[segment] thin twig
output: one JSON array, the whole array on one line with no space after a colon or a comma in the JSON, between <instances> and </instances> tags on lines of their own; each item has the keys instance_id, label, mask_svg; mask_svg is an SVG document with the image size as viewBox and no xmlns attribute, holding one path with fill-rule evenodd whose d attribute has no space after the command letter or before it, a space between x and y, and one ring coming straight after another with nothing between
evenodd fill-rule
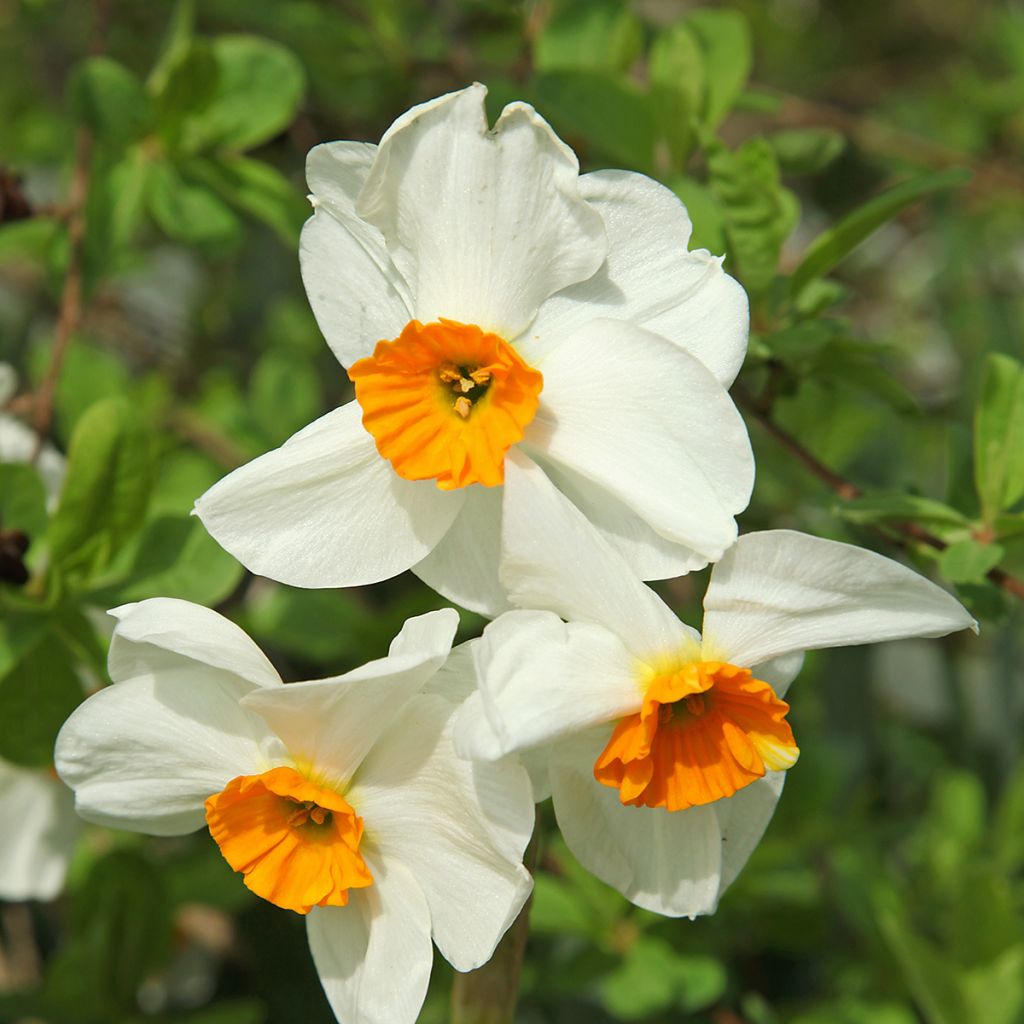
<instances>
[{"instance_id":1,"label":"thin twig","mask_svg":"<svg viewBox=\"0 0 1024 1024\"><path fill-rule=\"evenodd\" d=\"M37 460L51 425L55 390L71 339L80 325L82 314L84 244L86 227L85 209L89 191L93 142L92 132L84 125L79 130L76 138L75 159L67 210L68 238L68 265L61 296L53 350L47 370L35 394L32 421L37 437L33 460ZM93 26L90 53L96 55L102 53L110 11L110 0L93 0Z\"/></svg>"},{"instance_id":2,"label":"thin twig","mask_svg":"<svg viewBox=\"0 0 1024 1024\"><path fill-rule=\"evenodd\" d=\"M862 489L824 464L793 436L772 419L769 411L743 388L736 386L732 391L737 401L777 443L844 501L853 500L863 495ZM942 539L915 522L892 522L886 526L897 534L895 541L905 547L912 543L920 543L939 551L945 550L948 546ZM1024 601L1024 582L1001 569L995 568L985 574L995 586ZM890 536L883 530L883 535Z\"/></svg>"},{"instance_id":3,"label":"thin twig","mask_svg":"<svg viewBox=\"0 0 1024 1024\"><path fill-rule=\"evenodd\" d=\"M1024 175L1015 167L995 159L983 159L915 133L894 126L862 113L846 110L831 104L808 100L759 84L758 88L775 95L782 103L772 118L773 127L788 126L792 127L819 126L837 128L863 150L903 160L909 160L934 169L967 166L972 172L972 179L965 187L983 195L995 188L1024 192Z\"/></svg>"}]
</instances>

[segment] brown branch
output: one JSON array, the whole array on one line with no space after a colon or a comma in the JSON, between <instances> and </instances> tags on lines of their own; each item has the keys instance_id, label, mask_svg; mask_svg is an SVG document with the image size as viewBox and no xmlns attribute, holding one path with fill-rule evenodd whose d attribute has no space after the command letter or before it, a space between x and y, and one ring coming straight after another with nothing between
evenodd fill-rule
<instances>
[{"instance_id":1,"label":"brown branch","mask_svg":"<svg viewBox=\"0 0 1024 1024\"><path fill-rule=\"evenodd\" d=\"M740 386L734 386L733 393L737 402L778 444L798 461L813 475L823 482L842 500L851 501L863 495L862 489L824 464L792 435L772 419L769 410ZM887 526L898 535L894 540L905 548L911 543L920 543L939 551L945 550L949 546L940 538L915 522L893 522ZM1019 599L1024 600L1024 581L997 567L985 574L991 583ZM888 536L884 531L878 531Z\"/></svg>"},{"instance_id":2,"label":"brown branch","mask_svg":"<svg viewBox=\"0 0 1024 1024\"><path fill-rule=\"evenodd\" d=\"M47 370L35 394L32 421L37 437L33 461L37 460L51 425L55 390L71 339L80 325L82 314L84 244L86 227L85 209L89 190L93 141L91 130L83 126L77 133L74 166L67 209L68 239L68 265L61 296L53 350ZM103 52L105 35L110 13L110 0L93 0L93 26L90 53L96 55Z\"/></svg>"},{"instance_id":3,"label":"brown branch","mask_svg":"<svg viewBox=\"0 0 1024 1024\"><path fill-rule=\"evenodd\" d=\"M772 118L773 127L831 127L839 130L863 150L903 160L912 160L930 168L967 167L972 171L972 180L965 187L981 195L995 188L1024 192L1024 176L1017 167L994 159L980 159L970 154L920 135L895 127L868 115L848 110L826 103L811 101L759 84L758 88L775 96L782 102Z\"/></svg>"}]
</instances>

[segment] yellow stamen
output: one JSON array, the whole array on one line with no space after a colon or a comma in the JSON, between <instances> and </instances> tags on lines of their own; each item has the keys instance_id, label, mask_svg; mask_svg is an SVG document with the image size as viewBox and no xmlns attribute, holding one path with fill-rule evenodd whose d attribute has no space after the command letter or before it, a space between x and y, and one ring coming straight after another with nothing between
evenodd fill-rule
<instances>
[{"instance_id":1,"label":"yellow stamen","mask_svg":"<svg viewBox=\"0 0 1024 1024\"><path fill-rule=\"evenodd\" d=\"M434 479L440 489L451 490L477 483L492 487L504 482L504 453L522 438L537 409L543 379L540 373L526 364L510 344L478 327L444 319L425 325L411 320L396 340L378 342L373 355L355 363L348 371L363 411L362 424L374 438L378 452L391 463L398 475L411 480Z\"/></svg>"},{"instance_id":2,"label":"yellow stamen","mask_svg":"<svg viewBox=\"0 0 1024 1024\"><path fill-rule=\"evenodd\" d=\"M346 906L351 888L368 887L374 880L358 849L363 832L363 821L338 793L310 782L291 767L279 767L255 776L243 776L233 779L222 791L205 800L206 818L212 835L232 869L243 873L245 885L258 895L279 906L305 915L315 906Z\"/></svg>"},{"instance_id":3,"label":"yellow stamen","mask_svg":"<svg viewBox=\"0 0 1024 1024\"><path fill-rule=\"evenodd\" d=\"M785 717L790 707L776 697L770 685L753 677L751 671L723 662L689 662L675 671L656 676L648 685L641 711L620 721L594 767L595 778L603 784L620 789L620 802L636 806L663 807L671 811L707 804L731 795L765 775L766 771L790 768L800 754Z\"/></svg>"}]
</instances>

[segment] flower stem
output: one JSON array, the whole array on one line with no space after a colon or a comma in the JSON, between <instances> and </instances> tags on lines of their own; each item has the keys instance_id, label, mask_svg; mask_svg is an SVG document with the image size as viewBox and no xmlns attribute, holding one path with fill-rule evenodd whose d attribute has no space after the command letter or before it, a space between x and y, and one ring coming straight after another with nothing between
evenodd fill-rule
<instances>
[{"instance_id":1,"label":"flower stem","mask_svg":"<svg viewBox=\"0 0 1024 1024\"><path fill-rule=\"evenodd\" d=\"M520 912L499 943L490 961L477 969L466 973L455 972L451 997L450 1024L512 1024L518 999L521 972L528 935L532 895L527 900ZM537 862L540 830L538 817L532 838L524 856L524 864L533 874Z\"/></svg>"}]
</instances>

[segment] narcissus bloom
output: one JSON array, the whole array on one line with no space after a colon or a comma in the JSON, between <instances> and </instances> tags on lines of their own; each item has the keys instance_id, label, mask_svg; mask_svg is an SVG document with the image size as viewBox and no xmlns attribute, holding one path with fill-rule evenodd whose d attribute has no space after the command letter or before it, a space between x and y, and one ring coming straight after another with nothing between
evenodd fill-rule
<instances>
[{"instance_id":1,"label":"narcissus bloom","mask_svg":"<svg viewBox=\"0 0 1024 1024\"><path fill-rule=\"evenodd\" d=\"M18 901L31 899L51 900L61 892L80 829L80 823L73 812L73 799L70 791L50 770L25 767L0 760L0 900Z\"/></svg>"},{"instance_id":2,"label":"narcissus bloom","mask_svg":"<svg viewBox=\"0 0 1024 1024\"><path fill-rule=\"evenodd\" d=\"M514 505L502 487L509 451L532 459L628 559L643 579L674 577L720 557L736 536L734 516L748 504L754 465L743 423L726 392L744 358L748 327L747 297L712 254L686 251L692 225L682 204L669 190L641 174L606 170L579 176L577 159L529 105L509 104L491 129L484 110L485 89L478 85L415 107L394 122L377 146L345 141L319 146L310 153L306 171L315 211L303 230L300 255L305 286L319 326L355 386L355 401L324 416L272 451L227 476L198 500L195 510L215 539L253 571L299 587L329 587L373 583L411 568L432 587L463 605L492 615L508 607L497 576L501 519L534 516L531 509Z\"/></svg>"},{"instance_id":3,"label":"narcissus bloom","mask_svg":"<svg viewBox=\"0 0 1024 1024\"><path fill-rule=\"evenodd\" d=\"M176 835L207 826L225 858L255 894L305 916L311 951L332 1009L345 1024L413 1024L424 998L432 962L431 938L456 969L467 970L484 963L530 893L530 878L520 862L534 823L528 778L517 764L472 765L453 754L450 738L452 714L467 692L445 665L458 619L450 609L408 620L386 657L336 678L285 685L259 649L237 626L213 612L181 600L155 599L119 608L108 668L115 684L92 696L71 715L57 739L56 764L84 817L102 824L160 835Z\"/></svg>"},{"instance_id":4,"label":"narcissus bloom","mask_svg":"<svg viewBox=\"0 0 1024 1024\"><path fill-rule=\"evenodd\" d=\"M640 906L671 916L709 914L748 858L772 815L787 770L799 756L783 698L807 650L920 636L935 637L976 624L953 597L914 572L873 552L787 530L743 535L714 568L705 596L702 635L681 622L656 594L635 578L626 563L534 466L513 458L507 468L506 490L535 509L534 521L505 520L503 578L518 609L491 623L473 649L478 687L456 719L455 748L465 756L494 760L515 751L547 750L548 781L559 825L569 847L586 867Z\"/></svg>"}]
</instances>

